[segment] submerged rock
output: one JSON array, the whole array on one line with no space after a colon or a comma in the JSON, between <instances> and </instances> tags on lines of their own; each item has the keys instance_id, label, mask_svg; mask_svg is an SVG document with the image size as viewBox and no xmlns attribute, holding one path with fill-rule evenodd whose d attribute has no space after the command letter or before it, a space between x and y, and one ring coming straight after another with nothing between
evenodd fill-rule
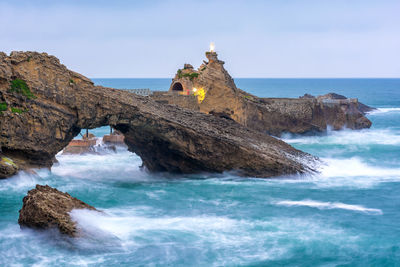
<instances>
[{"instance_id":1,"label":"submerged rock","mask_svg":"<svg viewBox=\"0 0 400 267\"><path fill-rule=\"evenodd\" d=\"M57 228L62 233L74 237L79 234L75 222L72 221L69 213L74 209L83 209L96 210L96 209L80 200L47 185L44 186L40 185L36 185L36 188L29 191L27 195L23 199L23 206L20 212L18 222L21 227L27 227L37 229L46 229Z\"/></svg>"},{"instance_id":2,"label":"submerged rock","mask_svg":"<svg viewBox=\"0 0 400 267\"><path fill-rule=\"evenodd\" d=\"M140 156L145 167L151 171L162 171L182 173L216 172L233 171L244 176L267 177L303 173L313 170L305 163L304 158L313 161L313 157L294 148L284 142L262 133L251 130L233 121L199 112L157 102L148 97L140 96L126 91L96 86L88 78L69 70L55 57L34 52L14 52L9 56L0 54L0 102L4 102L5 109L0 115L0 144L3 154L24 163L25 168L30 166L35 167L52 166L55 155L70 143L73 138L83 129L90 129L108 125L121 132L129 150ZM211 72L202 79L212 78L213 68L210 62L206 68ZM184 70L182 75L191 75L190 68ZM228 84L232 84L233 80L228 80ZM230 79L228 74L225 79Z\"/></svg>"}]
</instances>

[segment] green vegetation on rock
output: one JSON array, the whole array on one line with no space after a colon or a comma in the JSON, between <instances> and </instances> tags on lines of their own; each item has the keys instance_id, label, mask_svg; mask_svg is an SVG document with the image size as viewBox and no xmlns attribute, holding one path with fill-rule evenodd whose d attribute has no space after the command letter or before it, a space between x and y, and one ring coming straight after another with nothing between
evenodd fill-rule
<instances>
[{"instance_id":1,"label":"green vegetation on rock","mask_svg":"<svg viewBox=\"0 0 400 267\"><path fill-rule=\"evenodd\" d=\"M188 77L190 80L194 80L193 79L198 77L199 75L199 74L195 72L189 73L182 73L182 70L180 69L179 68L177 72L178 78Z\"/></svg>"},{"instance_id":2,"label":"green vegetation on rock","mask_svg":"<svg viewBox=\"0 0 400 267\"><path fill-rule=\"evenodd\" d=\"M190 80L194 80L193 79L198 77L199 75L198 73L194 72L192 73L186 73L181 76L190 78Z\"/></svg>"},{"instance_id":3,"label":"green vegetation on rock","mask_svg":"<svg viewBox=\"0 0 400 267\"><path fill-rule=\"evenodd\" d=\"M11 92L15 92L20 94L28 98L29 99L33 99L37 97L31 92L29 87L24 80L20 79L13 79L15 80L11 81L10 90Z\"/></svg>"},{"instance_id":4,"label":"green vegetation on rock","mask_svg":"<svg viewBox=\"0 0 400 267\"><path fill-rule=\"evenodd\" d=\"M73 79L69 79L69 83L71 84L75 84L75 81Z\"/></svg>"},{"instance_id":5,"label":"green vegetation on rock","mask_svg":"<svg viewBox=\"0 0 400 267\"><path fill-rule=\"evenodd\" d=\"M6 111L8 106L6 102L2 102L1 104L0 102L0 112L5 111Z\"/></svg>"},{"instance_id":6,"label":"green vegetation on rock","mask_svg":"<svg viewBox=\"0 0 400 267\"><path fill-rule=\"evenodd\" d=\"M12 107L11 106L11 110L14 114L15 113L21 114L26 111L23 110L18 108Z\"/></svg>"}]
</instances>

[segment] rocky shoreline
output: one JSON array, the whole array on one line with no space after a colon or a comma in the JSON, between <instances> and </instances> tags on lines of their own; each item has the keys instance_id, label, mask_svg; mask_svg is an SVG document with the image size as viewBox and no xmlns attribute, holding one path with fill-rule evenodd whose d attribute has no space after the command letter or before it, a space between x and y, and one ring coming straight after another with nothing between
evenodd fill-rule
<instances>
[{"instance_id":1,"label":"rocky shoreline","mask_svg":"<svg viewBox=\"0 0 400 267\"><path fill-rule=\"evenodd\" d=\"M224 62L218 60L216 53L208 53L209 62L205 62L197 72L191 65L185 65L184 70L178 73L172 82L170 92L157 93L149 97L139 96L128 92L94 85L88 78L69 70L55 57L34 52L14 52L9 56L0 52L0 102L2 109L0 115L0 178L5 178L32 167L51 167L57 153L63 149L65 153L86 153L96 144L96 140L88 135L82 140L72 140L82 130L108 125L117 130L119 134L109 134L103 141L113 144L125 143L129 150L140 156L147 170L178 173L221 172L229 171L245 177L272 177L315 172L314 166L318 159L294 148L269 134L279 135L285 132L302 133L313 131L324 131L329 124L336 130L346 127L353 129L368 128L372 123L363 115L372 109L356 100L333 94L317 97L306 95L298 99L258 98L237 88L233 80L223 67ZM72 237L78 237L80 233L69 213L74 209L97 209L54 188L37 185L24 198L18 222L20 226L43 230L55 228L62 234ZM191 87L191 92L184 90Z\"/></svg>"},{"instance_id":2,"label":"rocky shoreline","mask_svg":"<svg viewBox=\"0 0 400 267\"><path fill-rule=\"evenodd\" d=\"M179 69L173 79L168 92L158 92L150 96L158 102L170 104L233 120L251 129L276 136L286 133L301 134L313 132L325 132L329 126L334 130L340 130L344 128L355 129L370 128L371 122L365 117L365 113L374 109L361 103L356 99L349 99L344 96L332 93L316 97L307 94L299 98L260 98L250 94L236 87L234 80L224 68L224 62L218 59L216 52L206 52L207 60L196 71L191 64L185 64L183 69Z\"/></svg>"},{"instance_id":3,"label":"rocky shoreline","mask_svg":"<svg viewBox=\"0 0 400 267\"><path fill-rule=\"evenodd\" d=\"M282 141L260 132L252 130L232 120L157 102L148 97L144 97L123 91L94 85L88 78L67 69L56 57L34 52L14 52L9 56L0 52L0 102L4 103L4 108L0 115L0 141L2 156L12 160L18 170L34 167L50 167L53 163L55 155L65 147L83 129L90 129L109 125L123 134L129 150L140 156L145 167L150 171L162 171L180 173L217 172L232 171L242 176L259 177L269 177L299 174L314 171L312 166L303 163L307 161L313 162L315 158L308 154L295 149ZM11 172L3 172L2 177L9 176Z\"/></svg>"}]
</instances>

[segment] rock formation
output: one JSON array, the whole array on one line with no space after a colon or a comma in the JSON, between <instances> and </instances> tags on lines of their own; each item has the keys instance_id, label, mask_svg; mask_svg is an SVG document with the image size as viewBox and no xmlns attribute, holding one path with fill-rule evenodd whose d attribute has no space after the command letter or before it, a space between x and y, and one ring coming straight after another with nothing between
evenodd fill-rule
<instances>
[{"instance_id":1,"label":"rock formation","mask_svg":"<svg viewBox=\"0 0 400 267\"><path fill-rule=\"evenodd\" d=\"M21 227L27 227L37 229L46 229L57 228L62 233L74 237L79 234L76 227L76 223L71 220L69 212L74 209L83 209L96 210L96 209L80 200L49 186L36 185L36 188L29 191L27 195L23 199L23 206L20 212L18 222Z\"/></svg>"},{"instance_id":2,"label":"rock formation","mask_svg":"<svg viewBox=\"0 0 400 267\"><path fill-rule=\"evenodd\" d=\"M370 108L360 103L355 99L350 99L334 94L330 94L318 97L308 96L297 99L283 98L259 98L237 88L234 81L224 67L224 62L218 59L216 52L206 52L208 61L201 65L198 70L187 67L178 71L172 82L169 93L158 93L151 96L157 101L176 105L227 118L231 118L241 124L258 131L278 136L285 132L300 134L312 131L323 132L330 126L335 130L346 128L354 129L369 128L372 123L363 115ZM205 93L200 100L199 90Z\"/></svg>"},{"instance_id":3,"label":"rock formation","mask_svg":"<svg viewBox=\"0 0 400 267\"><path fill-rule=\"evenodd\" d=\"M11 159L4 156L1 156L0 159L0 179L3 179L13 175L17 173L18 169L18 167Z\"/></svg>"},{"instance_id":4,"label":"rock formation","mask_svg":"<svg viewBox=\"0 0 400 267\"><path fill-rule=\"evenodd\" d=\"M287 174L303 173L312 170L302 162L304 157L313 160L309 155L297 150L285 143L267 135L246 128L233 121L206 114L156 102L149 97L140 96L124 91L94 85L88 78L69 70L53 56L32 52L13 52L10 56L0 53L0 124L0 145L2 155L12 159L19 169L34 167L51 166L56 153L63 149L83 128L93 128L109 125L124 134L128 149L141 157L144 165L149 171L166 171L182 173L235 171L240 175L260 177L268 177ZM212 68L220 68L220 65L209 65L206 69L211 79L214 72ZM227 74L227 85L233 83ZM202 76L198 79L204 79L208 76ZM208 106L212 104L205 101Z\"/></svg>"}]
</instances>

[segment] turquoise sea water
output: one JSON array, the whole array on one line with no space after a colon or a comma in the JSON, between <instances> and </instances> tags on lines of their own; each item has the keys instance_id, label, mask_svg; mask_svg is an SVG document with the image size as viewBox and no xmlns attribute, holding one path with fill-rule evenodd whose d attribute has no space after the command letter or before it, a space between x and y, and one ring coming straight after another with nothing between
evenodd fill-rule
<instances>
[{"instance_id":1,"label":"turquoise sea water","mask_svg":"<svg viewBox=\"0 0 400 267\"><path fill-rule=\"evenodd\" d=\"M77 265L90 266L295 266L400 266L400 79L235 79L237 86L261 97L297 97L305 93L316 94L335 92L358 99L379 109L368 116L374 124L371 129L356 131L345 130L316 136L284 136L283 139L298 148L318 156L324 161L319 167L320 173L297 178L259 179L236 177L228 173L220 175L209 174L184 176L161 174L149 174L140 170L141 158L121 148L116 153L108 152L97 155L68 156L57 155L59 163L50 170L37 170L37 175L24 173L0 182L0 266L73 266ZM72 215L87 236L72 240L59 237L56 233L43 233L19 228L17 222L23 196L37 184L48 184L72 195L104 211L102 215L87 211L73 211ZM149 88L155 90L167 90L171 79L93 79L98 84L119 88ZM99 136L109 130L105 127L93 131Z\"/></svg>"}]
</instances>

